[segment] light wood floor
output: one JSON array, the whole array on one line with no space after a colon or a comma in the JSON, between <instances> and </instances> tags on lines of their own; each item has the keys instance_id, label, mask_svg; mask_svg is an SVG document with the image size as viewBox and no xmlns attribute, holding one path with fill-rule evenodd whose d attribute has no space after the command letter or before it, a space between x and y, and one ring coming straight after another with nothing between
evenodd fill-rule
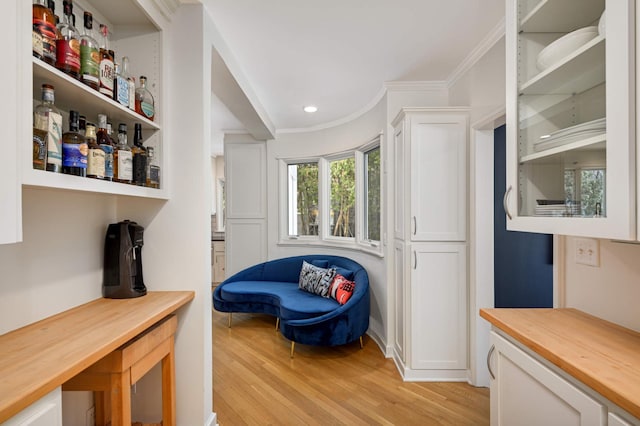
<instances>
[{"instance_id":1,"label":"light wood floor","mask_svg":"<svg viewBox=\"0 0 640 426\"><path fill-rule=\"evenodd\" d=\"M234 314L231 328L227 327L228 315L213 311L213 406L221 426L254 425L489 425L489 390L460 383L403 383L393 361L384 357L376 343L365 336L363 349L356 343L339 347L328 348L297 345L294 359L289 358L290 342L275 331L275 320L272 316Z\"/></svg>"}]
</instances>

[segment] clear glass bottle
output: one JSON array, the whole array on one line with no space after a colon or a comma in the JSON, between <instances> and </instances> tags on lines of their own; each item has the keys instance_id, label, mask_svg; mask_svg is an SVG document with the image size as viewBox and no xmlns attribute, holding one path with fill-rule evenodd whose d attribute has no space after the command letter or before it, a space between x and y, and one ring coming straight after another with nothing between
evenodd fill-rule
<instances>
[{"instance_id":1,"label":"clear glass bottle","mask_svg":"<svg viewBox=\"0 0 640 426\"><path fill-rule=\"evenodd\" d=\"M99 90L99 64L100 60L99 47L98 43L93 35L93 17L90 12L84 11L84 29L83 33L80 37L80 65L81 81L96 90Z\"/></svg>"},{"instance_id":2,"label":"clear glass bottle","mask_svg":"<svg viewBox=\"0 0 640 426\"><path fill-rule=\"evenodd\" d=\"M63 22L57 26L60 36L57 41L56 50L56 62L55 66L62 71L76 78L80 77L80 53L79 34L77 30L73 25L72 20L72 0L65 0L63 4L64 6L64 15Z\"/></svg>"},{"instance_id":3,"label":"clear glass bottle","mask_svg":"<svg viewBox=\"0 0 640 426\"><path fill-rule=\"evenodd\" d=\"M32 8L32 21L33 25L32 36L32 41L33 55L52 65L56 63L56 47L57 35L55 15L52 9L46 6L44 0L34 0Z\"/></svg>"},{"instance_id":4,"label":"clear glass bottle","mask_svg":"<svg viewBox=\"0 0 640 426\"><path fill-rule=\"evenodd\" d=\"M129 71L129 58L125 56L122 60L122 69L123 77L127 78L128 86L128 95L129 103L128 108L135 111L135 93L136 89L135 84L135 79L131 75Z\"/></svg>"},{"instance_id":5,"label":"clear glass bottle","mask_svg":"<svg viewBox=\"0 0 640 426\"><path fill-rule=\"evenodd\" d=\"M109 50L109 44L108 37L109 31L106 25L100 24L100 62L99 66L100 70L99 79L100 86L99 87L99 91L113 100L114 78L114 58Z\"/></svg>"},{"instance_id":6,"label":"clear glass bottle","mask_svg":"<svg viewBox=\"0 0 640 426\"><path fill-rule=\"evenodd\" d=\"M88 147L85 138L79 132L79 112L71 110L69 114L69 131L62 134L62 173L85 177L87 170L87 161Z\"/></svg>"},{"instance_id":7,"label":"clear glass bottle","mask_svg":"<svg viewBox=\"0 0 640 426\"><path fill-rule=\"evenodd\" d=\"M147 80L145 76L140 76L140 86L136 90L136 94L135 109L137 113L150 120L153 121L155 113L154 97L146 87L146 82Z\"/></svg>"},{"instance_id":8,"label":"clear glass bottle","mask_svg":"<svg viewBox=\"0 0 640 426\"><path fill-rule=\"evenodd\" d=\"M115 71L114 86L114 100L120 104L128 108L129 102L129 97L128 82L122 73L122 65L115 63L114 66Z\"/></svg>"},{"instance_id":9,"label":"clear glass bottle","mask_svg":"<svg viewBox=\"0 0 640 426\"><path fill-rule=\"evenodd\" d=\"M86 133L85 137L88 147L87 177L99 179L105 179L105 160L106 156L104 151L97 142L96 128L94 123L87 123L86 128Z\"/></svg>"},{"instance_id":10,"label":"clear glass bottle","mask_svg":"<svg viewBox=\"0 0 640 426\"><path fill-rule=\"evenodd\" d=\"M121 122L118 127L118 141L114 155L115 172L114 181L131 184L133 176L133 166L132 153L127 142L127 125Z\"/></svg>"},{"instance_id":11,"label":"clear glass bottle","mask_svg":"<svg viewBox=\"0 0 640 426\"><path fill-rule=\"evenodd\" d=\"M47 132L45 153L38 153L38 157L44 156L46 164L46 171L61 172L62 166L62 116L54 104L55 100L54 86L47 84L42 84L42 103L34 108L34 128L42 131Z\"/></svg>"},{"instance_id":12,"label":"clear glass bottle","mask_svg":"<svg viewBox=\"0 0 640 426\"><path fill-rule=\"evenodd\" d=\"M158 165L158 160L155 154L155 149L152 147L147 147L147 163L146 186L152 188L160 188L160 168Z\"/></svg>"},{"instance_id":13,"label":"clear glass bottle","mask_svg":"<svg viewBox=\"0 0 640 426\"><path fill-rule=\"evenodd\" d=\"M113 142L107 129L107 116L104 114L98 114L98 130L96 136L98 146L102 149L105 155L104 166L104 180L112 181L114 176L114 151Z\"/></svg>"},{"instance_id":14,"label":"clear glass bottle","mask_svg":"<svg viewBox=\"0 0 640 426\"><path fill-rule=\"evenodd\" d=\"M80 115L79 117L78 124L78 132L84 137L86 133L86 125L87 123L86 118L84 115Z\"/></svg>"},{"instance_id":15,"label":"clear glass bottle","mask_svg":"<svg viewBox=\"0 0 640 426\"><path fill-rule=\"evenodd\" d=\"M139 186L143 186L146 184L147 162L147 153L145 147L143 146L142 131L142 127L140 123L135 123L134 140L134 145L132 149L133 159L133 183Z\"/></svg>"}]
</instances>

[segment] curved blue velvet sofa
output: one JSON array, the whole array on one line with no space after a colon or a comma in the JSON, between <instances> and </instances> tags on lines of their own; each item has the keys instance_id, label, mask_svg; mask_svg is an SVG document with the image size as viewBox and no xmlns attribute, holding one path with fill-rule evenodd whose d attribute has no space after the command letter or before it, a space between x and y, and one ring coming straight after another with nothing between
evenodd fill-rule
<instances>
[{"instance_id":1,"label":"curved blue velvet sofa","mask_svg":"<svg viewBox=\"0 0 640 426\"><path fill-rule=\"evenodd\" d=\"M308 255L277 259L252 266L235 274L217 286L213 294L213 304L215 309L222 312L262 313L276 316L279 320L281 334L293 342L310 345L327 346L343 345L359 339L368 330L370 309L368 273L360 264L346 257L326 255ZM321 267L336 266L338 273L355 282L354 292L346 304L340 305L337 301L307 292L298 288L298 282L303 260ZM353 272L352 278L347 277L348 272Z\"/></svg>"}]
</instances>

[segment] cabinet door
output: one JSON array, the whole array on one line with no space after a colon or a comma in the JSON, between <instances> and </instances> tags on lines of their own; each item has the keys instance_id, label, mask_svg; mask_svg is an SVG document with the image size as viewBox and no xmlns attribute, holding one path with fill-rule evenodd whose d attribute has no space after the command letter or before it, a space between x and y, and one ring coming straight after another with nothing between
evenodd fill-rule
<instances>
[{"instance_id":1,"label":"cabinet door","mask_svg":"<svg viewBox=\"0 0 640 426\"><path fill-rule=\"evenodd\" d=\"M505 425L533 426L546 425L550 426L575 425L586 426L607 425L606 408L560 376L493 331L490 338L495 349L491 365L495 376L491 383L491 426Z\"/></svg>"},{"instance_id":2,"label":"cabinet door","mask_svg":"<svg viewBox=\"0 0 640 426\"><path fill-rule=\"evenodd\" d=\"M410 144L411 178L411 241L464 241L466 237L466 192L467 170L466 164L467 124L466 114L417 114L411 116L411 140Z\"/></svg>"},{"instance_id":3,"label":"cabinet door","mask_svg":"<svg viewBox=\"0 0 640 426\"><path fill-rule=\"evenodd\" d=\"M11 418L2 424L4 426L62 426L62 407L61 390L58 388L56 389Z\"/></svg>"},{"instance_id":4,"label":"cabinet door","mask_svg":"<svg viewBox=\"0 0 640 426\"><path fill-rule=\"evenodd\" d=\"M466 244L461 243L453 244L426 243L412 245L410 303L411 303L410 364L412 369L441 369L454 370L467 368L467 321Z\"/></svg>"},{"instance_id":5,"label":"cabinet door","mask_svg":"<svg viewBox=\"0 0 640 426\"><path fill-rule=\"evenodd\" d=\"M406 313L405 309L406 303L405 299L406 295L405 288L405 267L406 263L405 256L405 244L396 240L394 247L395 254L394 259L395 263L394 268L393 299L393 306L392 311L394 314L394 341L393 345L394 355L403 365L405 362L405 336L406 330L405 317Z\"/></svg>"},{"instance_id":6,"label":"cabinet door","mask_svg":"<svg viewBox=\"0 0 640 426\"><path fill-rule=\"evenodd\" d=\"M509 0L506 7L507 185L504 202L509 230L622 239L636 239L635 126L635 93L634 0L579 0L545 1ZM598 24L606 8L606 22Z\"/></svg>"}]
</instances>

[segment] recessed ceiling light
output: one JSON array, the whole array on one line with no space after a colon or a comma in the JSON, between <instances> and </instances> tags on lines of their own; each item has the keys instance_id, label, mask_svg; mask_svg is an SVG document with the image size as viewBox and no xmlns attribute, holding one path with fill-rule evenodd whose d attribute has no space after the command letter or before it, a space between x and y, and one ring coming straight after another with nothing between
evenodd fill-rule
<instances>
[{"instance_id":1,"label":"recessed ceiling light","mask_svg":"<svg viewBox=\"0 0 640 426\"><path fill-rule=\"evenodd\" d=\"M319 109L316 106L312 105L308 105L303 108L304 111L308 113L313 113L317 111Z\"/></svg>"}]
</instances>

